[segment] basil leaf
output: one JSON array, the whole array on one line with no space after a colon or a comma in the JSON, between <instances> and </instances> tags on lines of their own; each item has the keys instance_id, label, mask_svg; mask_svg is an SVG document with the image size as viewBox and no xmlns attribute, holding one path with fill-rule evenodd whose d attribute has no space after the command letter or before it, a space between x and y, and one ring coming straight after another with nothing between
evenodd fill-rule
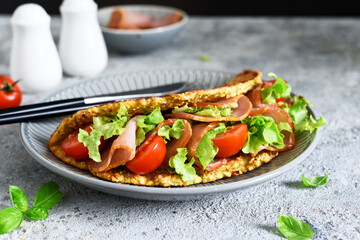
<instances>
[{"instance_id":1,"label":"basil leaf","mask_svg":"<svg viewBox=\"0 0 360 240\"><path fill-rule=\"evenodd\" d=\"M25 217L35 220L41 220L46 219L49 215L48 210L42 207L37 207L35 206L30 209L24 212Z\"/></svg>"},{"instance_id":2,"label":"basil leaf","mask_svg":"<svg viewBox=\"0 0 360 240\"><path fill-rule=\"evenodd\" d=\"M323 185L325 185L328 181L328 177L330 174L325 175L327 176L310 177L306 178L303 173L302 178L303 184L308 187L317 187Z\"/></svg>"},{"instance_id":3,"label":"basil leaf","mask_svg":"<svg viewBox=\"0 0 360 240\"><path fill-rule=\"evenodd\" d=\"M43 185L39 190L34 199L34 207L41 207L47 210L51 209L61 198L62 194L57 183L56 183L52 181Z\"/></svg>"},{"instance_id":4,"label":"basil leaf","mask_svg":"<svg viewBox=\"0 0 360 240\"><path fill-rule=\"evenodd\" d=\"M26 211L28 207L28 200L24 192L19 188L17 186L9 185L9 191L10 197L12 201L16 208L17 208L21 211Z\"/></svg>"},{"instance_id":5,"label":"basil leaf","mask_svg":"<svg viewBox=\"0 0 360 240\"><path fill-rule=\"evenodd\" d=\"M309 239L315 235L315 233L310 226L306 223L290 216L285 215L281 215L278 217L278 221L277 226L280 232L282 233L284 237L290 240L304 240Z\"/></svg>"},{"instance_id":6,"label":"basil leaf","mask_svg":"<svg viewBox=\"0 0 360 240\"><path fill-rule=\"evenodd\" d=\"M78 140L78 141L82 143L88 148L89 154L89 158L90 158L96 162L101 162L101 156L99 150L99 146L101 143L102 132L97 130L92 130L90 133L90 134L82 129L79 129Z\"/></svg>"},{"instance_id":7,"label":"basil leaf","mask_svg":"<svg viewBox=\"0 0 360 240\"><path fill-rule=\"evenodd\" d=\"M188 154L187 148L178 148L177 151L178 153L170 158L169 161L169 167L174 168L176 173L179 174L184 182L193 182L196 176L196 172L194 167L192 167L195 161L193 157L190 162L186 163L185 163L187 159L187 152Z\"/></svg>"},{"instance_id":8,"label":"basil leaf","mask_svg":"<svg viewBox=\"0 0 360 240\"><path fill-rule=\"evenodd\" d=\"M291 89L290 85L286 83L282 78L277 77L275 73L270 73L269 72L268 77L273 77L277 80L276 81L272 86L265 88L261 89L261 93L263 101L263 103L268 104L276 104L276 99L282 98L286 98L290 97L291 93Z\"/></svg>"},{"instance_id":9,"label":"basil leaf","mask_svg":"<svg viewBox=\"0 0 360 240\"><path fill-rule=\"evenodd\" d=\"M0 211L0 234L3 234L8 233L16 229L20 226L23 219L23 216L21 212L17 208L13 207L9 207Z\"/></svg>"}]
</instances>

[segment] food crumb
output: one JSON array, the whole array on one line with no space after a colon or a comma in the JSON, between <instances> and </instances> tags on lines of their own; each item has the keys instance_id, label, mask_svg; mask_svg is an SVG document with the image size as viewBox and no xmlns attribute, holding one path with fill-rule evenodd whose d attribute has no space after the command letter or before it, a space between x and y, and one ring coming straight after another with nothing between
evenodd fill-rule
<instances>
[{"instance_id":1,"label":"food crumb","mask_svg":"<svg viewBox=\"0 0 360 240\"><path fill-rule=\"evenodd\" d=\"M204 54L200 56L199 57L200 62L201 61L208 62L212 61L211 57L208 56Z\"/></svg>"}]
</instances>

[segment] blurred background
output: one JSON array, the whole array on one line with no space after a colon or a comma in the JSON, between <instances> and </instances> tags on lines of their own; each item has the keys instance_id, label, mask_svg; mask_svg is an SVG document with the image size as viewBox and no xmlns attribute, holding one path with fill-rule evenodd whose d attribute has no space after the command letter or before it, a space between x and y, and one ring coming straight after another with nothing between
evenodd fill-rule
<instances>
[{"instance_id":1,"label":"blurred background","mask_svg":"<svg viewBox=\"0 0 360 240\"><path fill-rule=\"evenodd\" d=\"M316 16L320 17L325 16L348 17L355 17L360 16L360 9L356 4L356 0L329 0L325 1L321 0L269 0L247 1L221 0L214 1L212 0L152 0L148 1L128 0L96 0L99 7L121 4L154 4L170 6L182 9L191 15L235 15L254 16L258 15L275 16ZM10 14L21 4L30 2L40 4L50 14L59 14L59 7L62 1L63 0L36 0L32 1L16 0L1 0L0 13L6 13Z\"/></svg>"}]
</instances>

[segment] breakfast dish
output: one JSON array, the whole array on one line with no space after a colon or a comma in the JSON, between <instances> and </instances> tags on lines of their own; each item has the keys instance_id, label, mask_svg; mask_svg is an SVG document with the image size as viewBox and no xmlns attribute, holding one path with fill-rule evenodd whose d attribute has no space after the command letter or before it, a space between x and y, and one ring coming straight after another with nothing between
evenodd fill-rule
<instances>
[{"instance_id":1,"label":"breakfast dish","mask_svg":"<svg viewBox=\"0 0 360 240\"><path fill-rule=\"evenodd\" d=\"M290 97L291 88L285 81L273 74L274 80L262 83L262 73L255 70L245 70L220 88L195 91L145 99L130 100L107 104L80 111L63 120L51 137L48 146L53 154L66 163L81 169L88 170L95 176L113 182L150 186L186 186L199 183L205 183L245 173L259 167L275 158L279 152L295 148L295 134L303 131L312 132L324 123L323 117L316 121L305 109L308 103L303 97Z\"/></svg>"}]
</instances>

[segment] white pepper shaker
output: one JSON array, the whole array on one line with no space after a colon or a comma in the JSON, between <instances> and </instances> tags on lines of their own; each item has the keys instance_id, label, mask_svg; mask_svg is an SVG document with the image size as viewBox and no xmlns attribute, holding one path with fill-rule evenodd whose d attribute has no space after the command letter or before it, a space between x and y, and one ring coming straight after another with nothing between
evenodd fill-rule
<instances>
[{"instance_id":1,"label":"white pepper shaker","mask_svg":"<svg viewBox=\"0 0 360 240\"><path fill-rule=\"evenodd\" d=\"M92 0L64 0L60 8L62 22L59 46L59 50L64 72L70 75L84 77L92 77L97 75L103 71L107 65L108 57L106 46L97 17L97 4Z\"/></svg>"},{"instance_id":2,"label":"white pepper shaker","mask_svg":"<svg viewBox=\"0 0 360 240\"><path fill-rule=\"evenodd\" d=\"M30 3L28 4L24 4L18 7L13 14L10 20L13 34L10 61L10 74L13 79L20 80L19 84L23 91L28 92L39 92L49 90L57 86L62 79L62 70L61 63L50 29L50 17L40 5Z\"/></svg>"}]
</instances>

